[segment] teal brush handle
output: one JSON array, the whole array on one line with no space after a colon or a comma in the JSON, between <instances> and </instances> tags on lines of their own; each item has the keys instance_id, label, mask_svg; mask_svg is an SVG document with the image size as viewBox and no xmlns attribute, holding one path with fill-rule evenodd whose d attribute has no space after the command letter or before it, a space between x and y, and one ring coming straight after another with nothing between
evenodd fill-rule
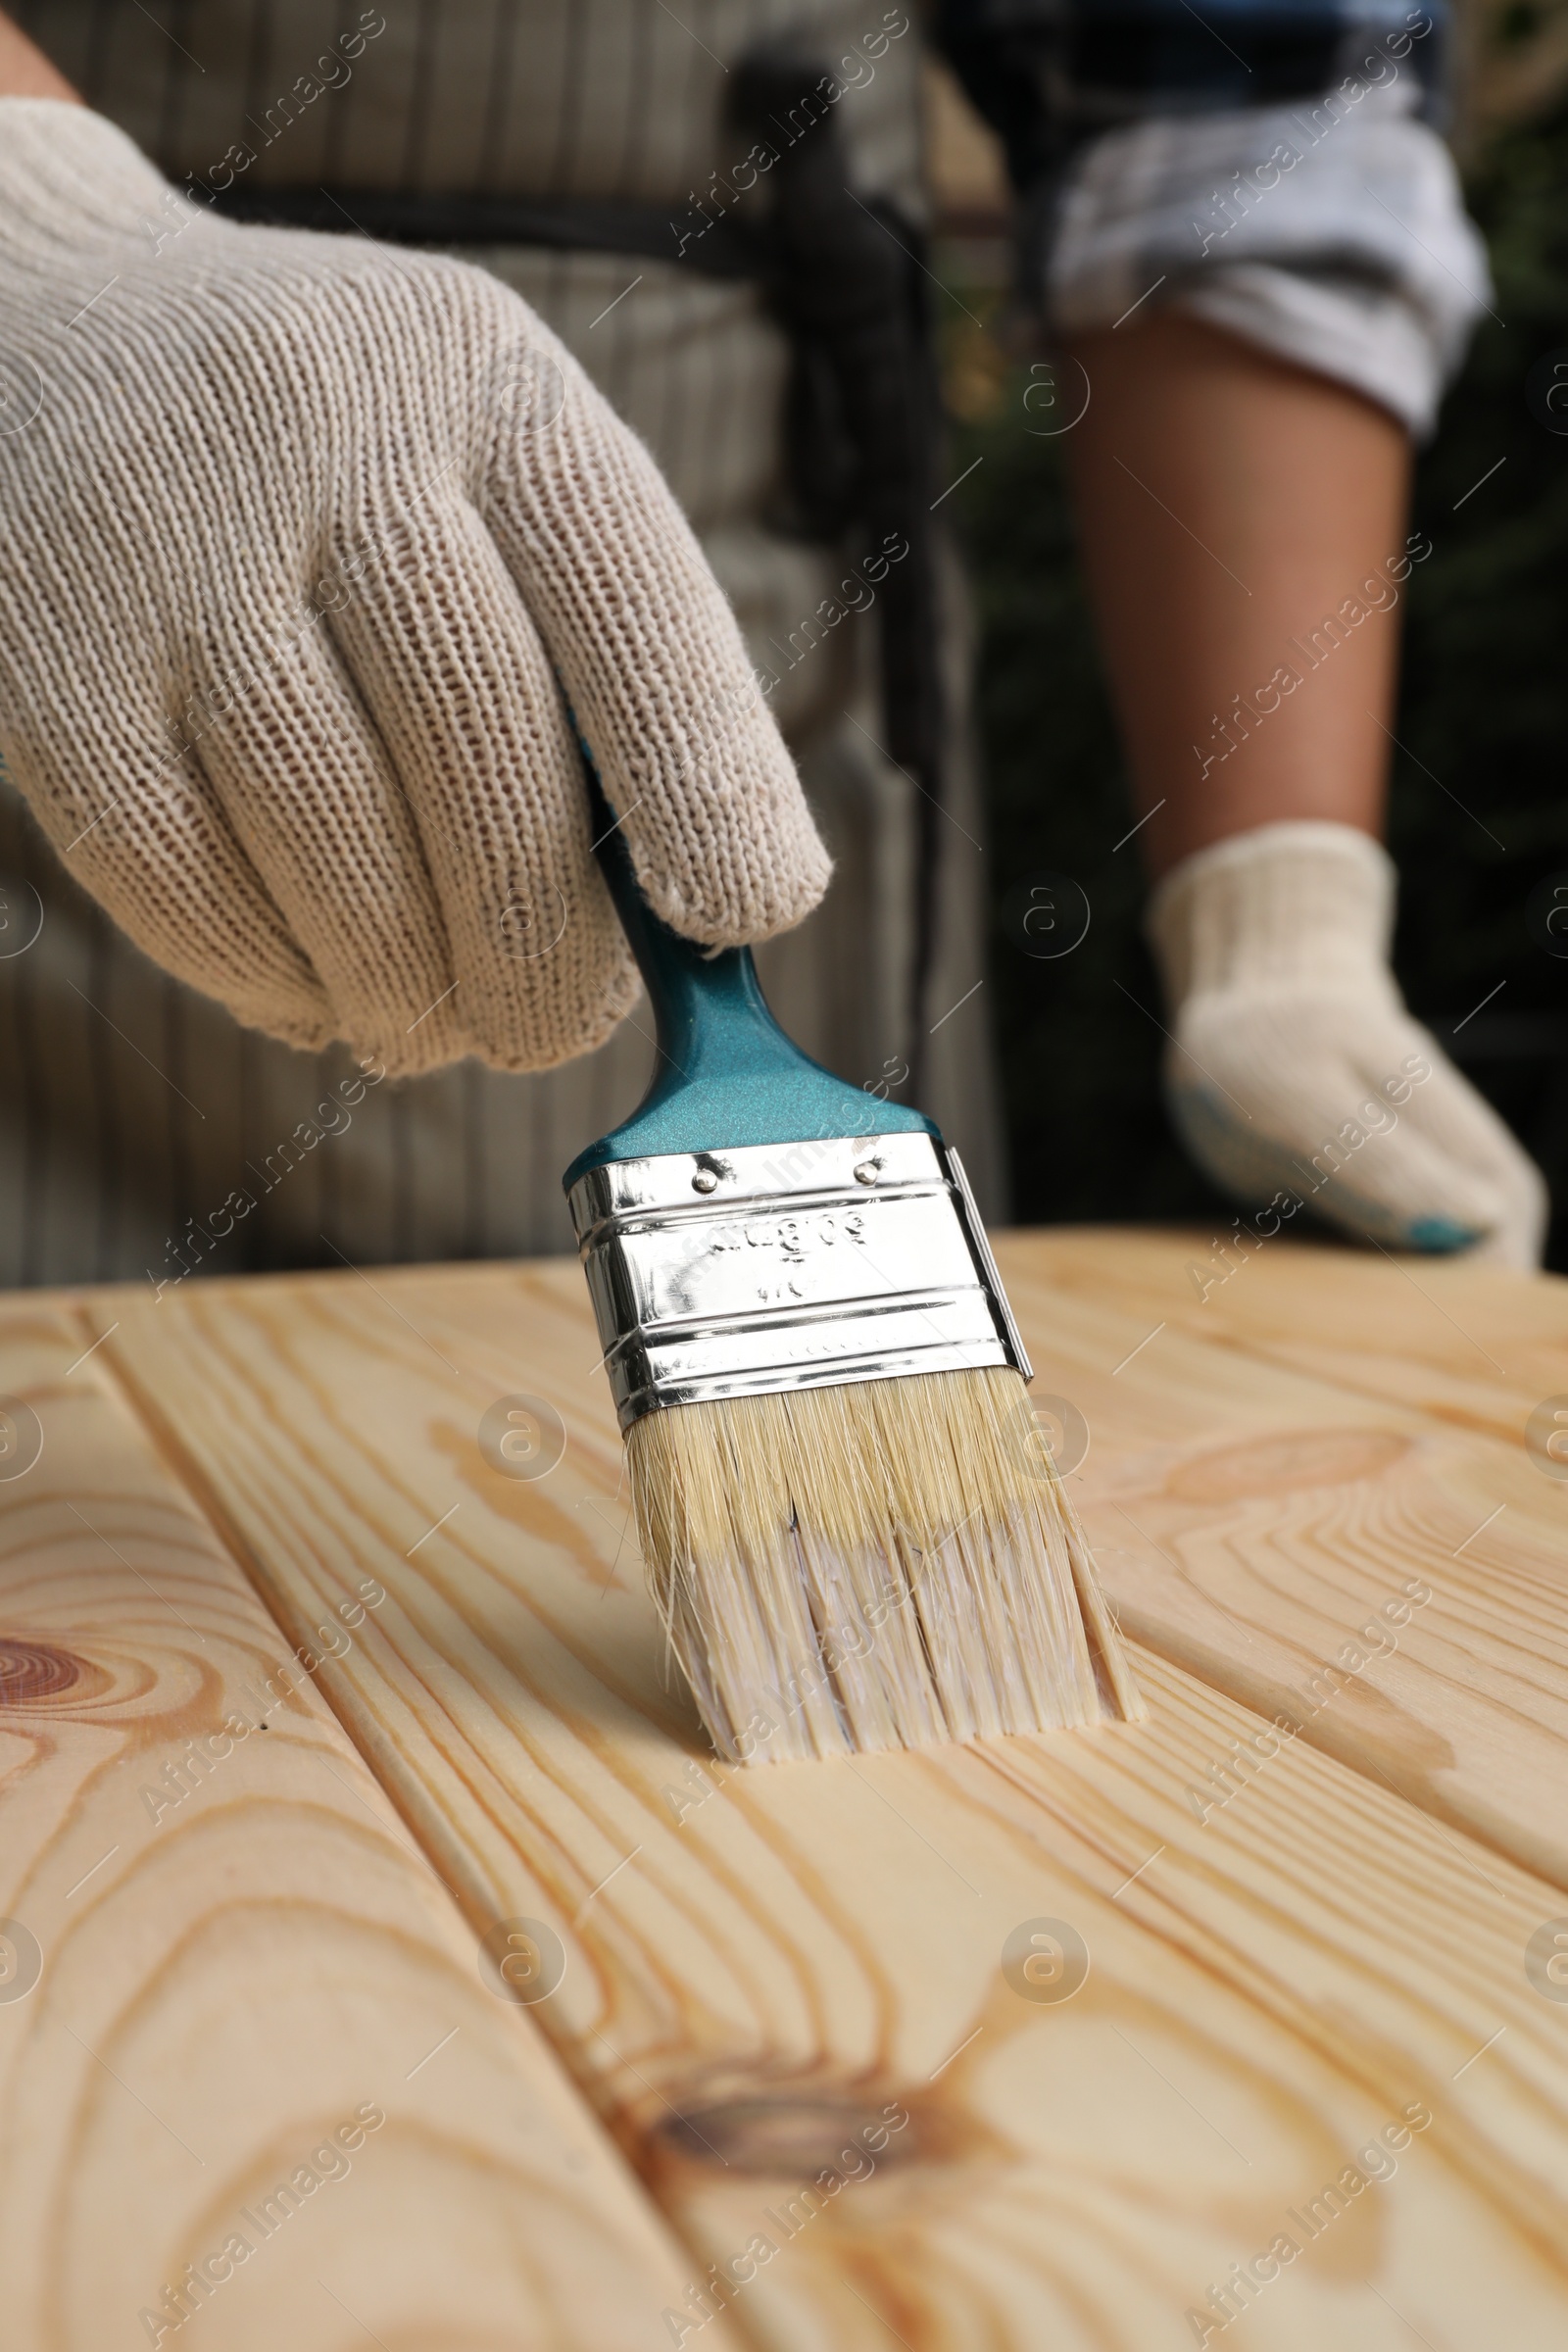
<instances>
[{"instance_id":1,"label":"teal brush handle","mask_svg":"<svg viewBox=\"0 0 1568 2352\"><path fill-rule=\"evenodd\" d=\"M649 906L637 880L630 853L584 744L594 848L653 1004L661 1058L648 1092L630 1117L575 1158L563 1179L567 1190L591 1167L633 1158L859 1135L939 1132L922 1113L839 1080L803 1053L778 1026L765 1004L749 948L707 952L666 925Z\"/></svg>"}]
</instances>

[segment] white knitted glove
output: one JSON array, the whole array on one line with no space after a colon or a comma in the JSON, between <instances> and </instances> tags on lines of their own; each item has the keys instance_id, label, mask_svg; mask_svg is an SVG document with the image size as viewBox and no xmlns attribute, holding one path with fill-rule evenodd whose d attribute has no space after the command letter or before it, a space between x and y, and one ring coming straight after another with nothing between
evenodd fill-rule
<instances>
[{"instance_id":1,"label":"white knitted glove","mask_svg":"<svg viewBox=\"0 0 1568 2352\"><path fill-rule=\"evenodd\" d=\"M1397 1248L1442 1251L1472 1246L1476 1254L1526 1267L1538 1264L1548 1207L1543 1178L1508 1130L1405 1010L1388 964L1396 876L1384 851L1363 832L1332 822L1278 822L1235 837L1188 857L1156 888L1148 916L1149 935L1163 976L1172 1036L1164 1075L1173 1116L1195 1159L1236 1199L1252 1206L1282 1193L1355 1235Z\"/></svg>"},{"instance_id":2,"label":"white knitted glove","mask_svg":"<svg viewBox=\"0 0 1568 2352\"><path fill-rule=\"evenodd\" d=\"M824 891L829 864L721 593L651 459L524 303L478 269L344 238L234 225L177 194L111 123L70 103L6 98L0 112L0 754L71 870L153 957L248 1022L303 1047L342 1036L398 1073L432 1068L471 1051L507 1069L543 1067L597 1045L636 999L636 975L595 862L581 773L557 676L594 751L651 904L687 935L713 945L760 939L799 921Z\"/></svg>"}]
</instances>

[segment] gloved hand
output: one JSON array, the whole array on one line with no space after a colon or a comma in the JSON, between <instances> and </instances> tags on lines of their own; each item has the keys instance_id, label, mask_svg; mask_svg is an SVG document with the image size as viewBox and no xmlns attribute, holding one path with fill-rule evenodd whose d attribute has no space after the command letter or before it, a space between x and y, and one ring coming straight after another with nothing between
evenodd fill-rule
<instances>
[{"instance_id":1,"label":"gloved hand","mask_svg":"<svg viewBox=\"0 0 1568 2352\"><path fill-rule=\"evenodd\" d=\"M0 754L69 868L155 960L272 1035L311 1048L340 1036L399 1073L433 1068L470 1051L507 1069L545 1067L599 1044L636 998L636 975L599 873L563 690L592 747L650 902L686 935L716 946L760 939L801 920L825 889L829 864L725 601L650 457L522 301L477 269L344 238L235 225L177 193L107 121L61 101L0 99Z\"/></svg>"},{"instance_id":2,"label":"gloved hand","mask_svg":"<svg viewBox=\"0 0 1568 2352\"><path fill-rule=\"evenodd\" d=\"M1159 883L1151 904L1147 928L1164 982L1171 1033L1163 1076L1174 1119L1196 1160L1229 1193L1250 1206L1283 1192L1356 1236L1396 1248L1441 1251L1472 1247L1475 1254L1529 1268L1539 1263L1548 1205L1541 1174L1500 1120L1406 1012L1388 964L1396 876L1385 851L1359 830L1329 822L1281 822L1237 836L1189 857Z\"/></svg>"}]
</instances>

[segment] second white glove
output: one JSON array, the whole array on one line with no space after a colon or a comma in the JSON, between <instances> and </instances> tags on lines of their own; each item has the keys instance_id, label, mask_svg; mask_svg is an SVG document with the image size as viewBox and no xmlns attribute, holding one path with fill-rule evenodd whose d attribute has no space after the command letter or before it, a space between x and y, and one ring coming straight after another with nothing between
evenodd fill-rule
<instances>
[{"instance_id":1,"label":"second white glove","mask_svg":"<svg viewBox=\"0 0 1568 2352\"><path fill-rule=\"evenodd\" d=\"M1285 1192L1358 1239L1420 1251L1464 1250L1524 1268L1539 1264L1548 1207L1544 1180L1513 1135L1405 1009L1389 966L1396 876L1386 853L1364 833L1336 823L1277 822L1209 847L1185 859L1156 888L1148 916L1148 933L1163 977L1171 1034L1164 1078L1174 1120L1196 1160L1238 1200L1252 1206Z\"/></svg>"}]
</instances>

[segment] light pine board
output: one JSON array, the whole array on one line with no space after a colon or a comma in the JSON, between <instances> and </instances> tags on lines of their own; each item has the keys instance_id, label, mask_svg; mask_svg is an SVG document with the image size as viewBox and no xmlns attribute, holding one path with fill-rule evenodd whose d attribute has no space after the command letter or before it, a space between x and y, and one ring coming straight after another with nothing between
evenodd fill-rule
<instances>
[{"instance_id":1,"label":"light pine board","mask_svg":"<svg viewBox=\"0 0 1568 2352\"><path fill-rule=\"evenodd\" d=\"M738 2320L772 2352L1169 2347L1195 2342L1208 2290L1294 2228L1304 2249L1230 2325L1264 2352L1558 2346L1567 2328L1568 2012L1526 1981L1526 1941L1568 1905L1555 1887L1356 1768L1297 1740L1202 1819L1191 1796L1260 1720L1233 1696L1146 1652L1150 1726L829 1765L722 1771L704 1766L694 1717L663 1682L660 1638L631 1546L616 1438L577 1269L558 1264L292 1280L92 1302L83 1337L121 1318L105 1351L285 1626L304 1626L360 1575L384 1581L390 1598L333 1679L333 1702L471 1922L526 1912L554 1922L570 1956L561 1990L534 2013L701 2260L725 2261L763 2235L780 2246L739 2292ZM1232 1547L1318 1577L1316 1615L1340 1628L1412 1568L1389 1467L1431 1432L1359 1396L1193 1343L1162 1375L1151 1345L1092 1409L1101 1460L1196 1458L1268 1438L1315 1447L1325 1428L1356 1435L1364 1524L1303 1515L1293 1479L1275 1480L1273 1515L1243 1516ZM1048 1287L1018 1241L1008 1270L1047 1388L1134 1348L1139 1317ZM474 1443L481 1413L514 1392L553 1400L569 1434L559 1468L531 1485L488 1470ZM1020 1998L999 1966L1008 1933L1039 1918L1066 1920L1093 1956L1084 1987L1060 2007ZM1413 2101L1433 2124L1316 2238L1289 2220ZM1409 1738L1418 1791L1443 1699L1430 1666ZM910 2118L868 2168L839 2153L887 2110ZM811 2218L790 2198L827 2165L840 2184ZM1233 1488L1212 1474L1200 1509L1235 1516Z\"/></svg>"},{"instance_id":2,"label":"light pine board","mask_svg":"<svg viewBox=\"0 0 1568 2352\"><path fill-rule=\"evenodd\" d=\"M1568 1386L1568 1284L1274 1242L1200 1304L1185 1267L1207 1257L1182 1237L1062 1233L1015 1238L1003 1247L1004 1271L1035 1354L1037 1395L1066 1397L1089 1425L1090 1450L1071 1488L1126 1629L1268 1716L1285 1712L1310 1740L1568 1888L1568 1484L1537 1469L1522 1441L1529 1405ZM1324 1672L1378 1620L1398 1645L1334 1690ZM1412 1580L1433 1595L1395 1630L1384 1613ZM1514 1369L1511 1396L1475 1351L1479 1344ZM1463 1318L1464 1339L1439 1306Z\"/></svg>"},{"instance_id":3,"label":"light pine board","mask_svg":"<svg viewBox=\"0 0 1568 2352\"><path fill-rule=\"evenodd\" d=\"M1181 1327L1195 1337L1298 1369L1357 1392L1516 1444L1532 1409L1544 1399L1568 1391L1568 1286L1559 1278L1539 1278L1461 1260L1402 1257L1325 1245L1294 1246L1285 1234L1248 1251L1231 1246L1229 1274L1209 1233L1068 1230L1018 1237L1014 1246L1054 1288ZM1225 1276L1202 1289L1208 1274Z\"/></svg>"},{"instance_id":4,"label":"light pine board","mask_svg":"<svg viewBox=\"0 0 1568 2352\"><path fill-rule=\"evenodd\" d=\"M0 1916L20 1921L41 1953L41 1974L23 1998L25 1940L0 1940L0 2298L9 2352L117 2352L156 2341L224 2352L617 2352L662 2340L660 2314L690 2266L523 2012L481 1985L473 1938L320 1694L335 1667L286 1683L287 1642L107 1384L104 1356L67 1314L14 1300L0 1310L0 1392L31 1403L44 1433L43 1454L27 1474L0 1484ZM348 1609L328 1646L359 1645L375 1620L351 1573L313 1614ZM181 2328L159 2304L189 2263L220 2274ZM351 2149L329 2143L365 2107L384 2118ZM297 2198L253 2218L282 2180Z\"/></svg>"}]
</instances>

